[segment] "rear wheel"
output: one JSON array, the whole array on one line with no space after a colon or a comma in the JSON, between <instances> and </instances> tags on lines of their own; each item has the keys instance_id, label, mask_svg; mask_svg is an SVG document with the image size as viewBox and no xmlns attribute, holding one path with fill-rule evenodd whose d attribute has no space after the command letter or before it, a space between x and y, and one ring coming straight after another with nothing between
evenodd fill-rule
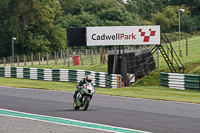
<instances>
[{"instance_id":1,"label":"rear wheel","mask_svg":"<svg viewBox=\"0 0 200 133\"><path fill-rule=\"evenodd\" d=\"M74 100L73 107L76 111L77 110L81 107L79 106L77 106L76 100L75 102Z\"/></svg>"},{"instance_id":2,"label":"rear wheel","mask_svg":"<svg viewBox=\"0 0 200 133\"><path fill-rule=\"evenodd\" d=\"M90 97L86 96L85 95L83 106L83 110L87 111L86 110L88 109L90 101Z\"/></svg>"}]
</instances>

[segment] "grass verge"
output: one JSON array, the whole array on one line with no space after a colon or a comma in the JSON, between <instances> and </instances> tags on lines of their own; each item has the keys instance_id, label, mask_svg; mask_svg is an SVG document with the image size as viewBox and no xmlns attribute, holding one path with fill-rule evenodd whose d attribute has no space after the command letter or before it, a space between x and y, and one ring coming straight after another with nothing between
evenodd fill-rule
<instances>
[{"instance_id":1,"label":"grass verge","mask_svg":"<svg viewBox=\"0 0 200 133\"><path fill-rule=\"evenodd\" d=\"M130 97L139 98L154 99L161 100L174 101L185 102L196 103L200 103L200 92L198 91L184 90L185 91L180 90L176 90L165 87L159 86L140 86L138 87L127 87L115 89L105 88L95 87L96 93L97 94L112 95L117 96ZM10 78L6 78L0 77L0 86L17 87L27 88L44 89L51 90L70 91L75 91L75 89L76 83L65 82L45 81L38 80L22 79Z\"/></svg>"}]
</instances>

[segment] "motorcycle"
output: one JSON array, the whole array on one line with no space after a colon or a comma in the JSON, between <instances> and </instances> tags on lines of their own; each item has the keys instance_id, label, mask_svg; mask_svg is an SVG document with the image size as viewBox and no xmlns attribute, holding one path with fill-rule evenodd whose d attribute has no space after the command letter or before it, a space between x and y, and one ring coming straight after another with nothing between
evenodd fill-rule
<instances>
[{"instance_id":1,"label":"motorcycle","mask_svg":"<svg viewBox=\"0 0 200 133\"><path fill-rule=\"evenodd\" d=\"M77 110L81 107L83 107L83 110L87 111L86 110L88 109L90 101L91 101L92 97L95 92L95 90L92 84L91 83L87 83L83 85L81 90L77 93L76 98L74 100L73 107L76 111Z\"/></svg>"}]
</instances>

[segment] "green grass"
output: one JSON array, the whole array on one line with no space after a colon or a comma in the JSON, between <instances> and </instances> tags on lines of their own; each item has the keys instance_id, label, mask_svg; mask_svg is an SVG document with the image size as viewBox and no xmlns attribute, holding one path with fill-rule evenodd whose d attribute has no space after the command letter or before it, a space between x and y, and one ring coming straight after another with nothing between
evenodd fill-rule
<instances>
[{"instance_id":1,"label":"green grass","mask_svg":"<svg viewBox=\"0 0 200 133\"><path fill-rule=\"evenodd\" d=\"M44 89L57 90L70 91L74 91L76 83L66 82L58 82L48 81L36 80L24 79L10 78L6 78L0 77L1 81L0 82L0 86L15 87L33 88L38 89Z\"/></svg>"},{"instance_id":2,"label":"green grass","mask_svg":"<svg viewBox=\"0 0 200 133\"><path fill-rule=\"evenodd\" d=\"M186 40L181 40L180 44L182 52L182 57L180 57L181 62L183 63L186 69L187 69L188 65L186 65L194 62L200 62L200 49L199 51L200 45L200 36L196 36L198 37L193 37L188 39L188 56L186 56ZM162 69L166 69L167 67L167 65L162 56L160 52L159 57L160 55L160 68ZM172 42L172 45L178 56L179 54L179 41L175 41L177 42ZM155 54L154 57L156 60L157 62L157 54ZM185 73L189 73L187 70ZM189 66L192 67L197 67L195 66ZM200 70L199 73L200 75Z\"/></svg>"},{"instance_id":3,"label":"green grass","mask_svg":"<svg viewBox=\"0 0 200 133\"><path fill-rule=\"evenodd\" d=\"M91 59L90 57L83 57L83 67L81 64L81 59L80 61L80 65L73 66L73 64L72 60L68 60L66 62L66 65L64 65L63 61L59 63L55 64L55 61L48 65L44 64L38 65L22 66L23 67L27 67L40 68L55 69L75 69L86 70L100 72L107 72L107 64L100 64L100 57L98 54L97 56L93 56L93 64L92 66ZM70 65L69 67L68 65L68 61L69 61ZM34 64L36 64L35 62Z\"/></svg>"},{"instance_id":4,"label":"green grass","mask_svg":"<svg viewBox=\"0 0 200 133\"><path fill-rule=\"evenodd\" d=\"M69 67L64 65L60 63L61 64L54 65L56 64L44 65L40 65L26 66L27 67L40 68L55 69L75 69L86 70L100 72L107 72L107 64L100 64L88 65L80 66L82 65L72 66ZM24 65L23 67L25 67Z\"/></svg>"},{"instance_id":5,"label":"green grass","mask_svg":"<svg viewBox=\"0 0 200 133\"><path fill-rule=\"evenodd\" d=\"M191 74L200 75L200 38L198 35L197 37L189 38L188 41L188 56L186 56L186 49L185 40L181 40L181 48L183 55L182 53L182 57L179 57L185 69L184 72L186 74ZM160 52L159 57L160 55L160 69L155 71L155 72L149 74L149 76L147 76L139 81L138 82L136 86L148 86L159 85L160 83L160 72L171 72L169 68L168 68L166 63ZM178 56L179 54L179 41L175 42L172 42L173 47L177 54ZM157 63L157 54L158 53L154 54L154 58L156 61L156 65Z\"/></svg>"},{"instance_id":6,"label":"green grass","mask_svg":"<svg viewBox=\"0 0 200 133\"><path fill-rule=\"evenodd\" d=\"M194 69L189 72L189 74L194 74L199 75L200 71L200 65L196 67ZM200 62L198 63L200 64Z\"/></svg>"},{"instance_id":7,"label":"green grass","mask_svg":"<svg viewBox=\"0 0 200 133\"><path fill-rule=\"evenodd\" d=\"M162 100L175 101L183 102L200 103L200 92L198 91L184 90L185 91L180 90L176 90L165 87L157 86L141 86L139 87L127 87L115 89L105 88L95 87L96 93L97 94L111 95L127 97L141 98L152 99ZM75 91L75 89L76 83L64 82L46 81L36 80L24 79L8 78L4 78L0 77L0 86L19 87L26 88L45 89L51 90L70 91Z\"/></svg>"},{"instance_id":8,"label":"green grass","mask_svg":"<svg viewBox=\"0 0 200 133\"><path fill-rule=\"evenodd\" d=\"M167 69L162 69L156 70L156 71L151 73L147 76L144 78L138 81L136 85L133 86L149 86L160 85L160 72L170 72L169 68L165 68ZM185 74L192 74L199 75L200 73L200 60L195 60L197 61L192 61L184 64L185 68L186 68L185 70Z\"/></svg>"}]
</instances>

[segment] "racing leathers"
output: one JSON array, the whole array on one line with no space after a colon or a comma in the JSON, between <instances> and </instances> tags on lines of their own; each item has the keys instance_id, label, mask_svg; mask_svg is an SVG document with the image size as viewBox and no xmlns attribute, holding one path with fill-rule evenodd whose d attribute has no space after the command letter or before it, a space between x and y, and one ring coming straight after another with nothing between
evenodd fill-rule
<instances>
[{"instance_id":1,"label":"racing leathers","mask_svg":"<svg viewBox=\"0 0 200 133\"><path fill-rule=\"evenodd\" d=\"M73 96L74 100L76 99L76 96L78 92L82 89L83 84L87 83L86 78L83 78L76 86L77 88Z\"/></svg>"}]
</instances>

